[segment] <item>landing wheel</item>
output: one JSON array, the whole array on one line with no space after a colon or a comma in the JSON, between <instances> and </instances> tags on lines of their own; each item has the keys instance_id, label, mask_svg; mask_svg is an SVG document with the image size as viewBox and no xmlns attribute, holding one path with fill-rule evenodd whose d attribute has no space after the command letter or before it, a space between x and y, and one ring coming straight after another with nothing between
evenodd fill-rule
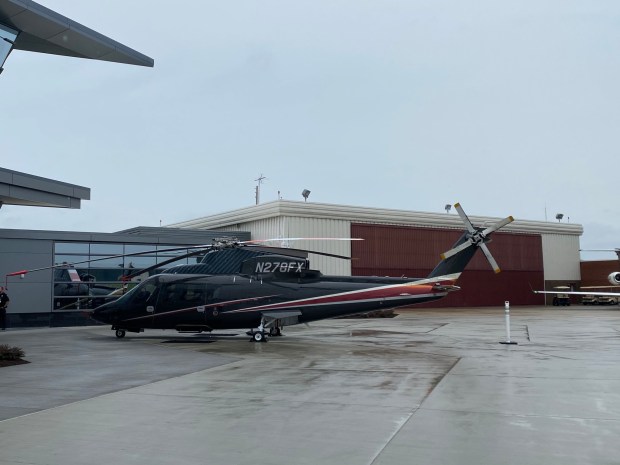
<instances>
[{"instance_id":1,"label":"landing wheel","mask_svg":"<svg viewBox=\"0 0 620 465\"><path fill-rule=\"evenodd\" d=\"M125 337L126 332L124 330L118 329L115 333L116 337L120 339L121 338Z\"/></svg>"},{"instance_id":2,"label":"landing wheel","mask_svg":"<svg viewBox=\"0 0 620 465\"><path fill-rule=\"evenodd\" d=\"M260 332L257 332L253 333L252 338L254 342L266 342L267 340L264 334L265 333L258 331Z\"/></svg>"},{"instance_id":3,"label":"landing wheel","mask_svg":"<svg viewBox=\"0 0 620 465\"><path fill-rule=\"evenodd\" d=\"M270 327L269 334L271 336L282 336L281 328L279 327L272 327L271 329Z\"/></svg>"}]
</instances>

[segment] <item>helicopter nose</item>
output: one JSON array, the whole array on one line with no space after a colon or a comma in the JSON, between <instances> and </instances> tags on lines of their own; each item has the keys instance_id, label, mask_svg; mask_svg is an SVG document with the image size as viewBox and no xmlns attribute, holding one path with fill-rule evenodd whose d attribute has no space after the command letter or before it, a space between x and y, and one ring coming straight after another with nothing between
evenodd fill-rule
<instances>
[{"instance_id":1,"label":"helicopter nose","mask_svg":"<svg viewBox=\"0 0 620 465\"><path fill-rule=\"evenodd\" d=\"M90 312L90 318L98 322L103 323L109 323L110 321L111 309L104 305L95 309Z\"/></svg>"}]
</instances>

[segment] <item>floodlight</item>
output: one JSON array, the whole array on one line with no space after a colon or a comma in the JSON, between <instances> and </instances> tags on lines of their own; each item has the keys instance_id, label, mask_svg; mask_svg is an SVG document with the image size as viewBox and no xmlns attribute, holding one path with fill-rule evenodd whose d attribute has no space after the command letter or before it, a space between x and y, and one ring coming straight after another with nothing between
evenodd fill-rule
<instances>
[{"instance_id":1,"label":"floodlight","mask_svg":"<svg viewBox=\"0 0 620 465\"><path fill-rule=\"evenodd\" d=\"M447 214L448 213L449 213L452 207L452 205L450 204L446 204L444 208L445 208Z\"/></svg>"},{"instance_id":2,"label":"floodlight","mask_svg":"<svg viewBox=\"0 0 620 465\"><path fill-rule=\"evenodd\" d=\"M311 191L307 189L304 189L302 192L302 195L304 198L306 202L309 195L310 195Z\"/></svg>"},{"instance_id":3,"label":"floodlight","mask_svg":"<svg viewBox=\"0 0 620 465\"><path fill-rule=\"evenodd\" d=\"M557 215L556 213L556 219L560 222L564 216L562 213L558 213Z\"/></svg>"}]
</instances>

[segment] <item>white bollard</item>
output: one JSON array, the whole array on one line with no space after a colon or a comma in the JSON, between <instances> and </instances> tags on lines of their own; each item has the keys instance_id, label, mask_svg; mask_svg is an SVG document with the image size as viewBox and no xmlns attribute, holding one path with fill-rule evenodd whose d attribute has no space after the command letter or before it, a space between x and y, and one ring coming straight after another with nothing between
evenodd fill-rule
<instances>
[{"instance_id":1,"label":"white bollard","mask_svg":"<svg viewBox=\"0 0 620 465\"><path fill-rule=\"evenodd\" d=\"M505 319L506 337L506 341L500 341L501 344L506 344L515 345L519 344L517 342L511 341L510 330L510 318L509 313L510 309L510 305L509 301L505 301Z\"/></svg>"}]
</instances>

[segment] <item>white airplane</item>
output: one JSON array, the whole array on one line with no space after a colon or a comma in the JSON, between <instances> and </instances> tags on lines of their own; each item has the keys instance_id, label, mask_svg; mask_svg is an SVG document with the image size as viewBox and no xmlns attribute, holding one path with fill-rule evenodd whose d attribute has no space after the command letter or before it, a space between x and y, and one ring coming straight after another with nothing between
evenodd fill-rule
<instances>
[{"instance_id":1,"label":"white airplane","mask_svg":"<svg viewBox=\"0 0 620 465\"><path fill-rule=\"evenodd\" d=\"M551 294L558 295L556 294L575 295L587 296L604 297L616 297L620 298L620 272L616 271L610 273L607 278L612 286L593 286L583 287L580 289L598 289L609 288L618 289L618 292L596 291L569 291L565 290L557 291L533 291L537 294ZM612 251L616 253L620 260L620 249L597 249L588 251L606 251L604 252Z\"/></svg>"}]
</instances>

